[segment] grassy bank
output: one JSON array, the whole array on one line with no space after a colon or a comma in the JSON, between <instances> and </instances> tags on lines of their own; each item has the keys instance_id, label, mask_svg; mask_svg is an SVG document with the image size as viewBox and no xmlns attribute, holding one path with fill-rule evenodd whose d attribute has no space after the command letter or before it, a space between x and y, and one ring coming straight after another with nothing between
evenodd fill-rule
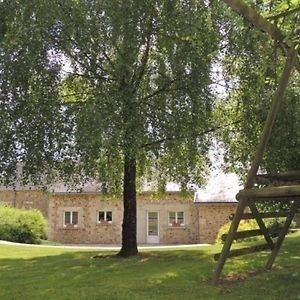
<instances>
[{"instance_id":1,"label":"grassy bank","mask_svg":"<svg viewBox=\"0 0 300 300\"><path fill-rule=\"evenodd\" d=\"M300 299L300 234L296 233L288 237L272 271L255 272L263 268L267 253L256 254L232 260L226 265L225 274L230 277L228 281L217 287L211 285L210 281L216 264L213 260L213 253L219 251L219 246L206 247L184 250L144 251L136 258L124 259L115 257L113 252L96 252L58 248L44 248L4 245L0 245L0 300L37 299L71 299L114 299L118 300L153 299L157 300L182 299ZM98 254L98 258L90 258Z\"/></svg>"}]
</instances>

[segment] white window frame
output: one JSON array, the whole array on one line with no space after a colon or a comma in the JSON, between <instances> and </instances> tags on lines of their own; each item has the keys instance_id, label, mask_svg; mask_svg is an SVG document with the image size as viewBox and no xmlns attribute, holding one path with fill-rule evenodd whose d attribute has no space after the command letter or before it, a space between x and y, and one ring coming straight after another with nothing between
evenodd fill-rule
<instances>
[{"instance_id":1,"label":"white window frame","mask_svg":"<svg viewBox=\"0 0 300 300\"><path fill-rule=\"evenodd\" d=\"M111 224L113 221L113 211L111 210L101 210L97 211L97 223L101 224L102 223L106 223ZM104 213L104 220L99 220L99 215L100 213ZM108 221L107 218L107 213L111 213L111 220Z\"/></svg>"},{"instance_id":2,"label":"white window frame","mask_svg":"<svg viewBox=\"0 0 300 300\"><path fill-rule=\"evenodd\" d=\"M74 210L67 210L65 211L64 212L64 219L63 226L66 227L71 226L76 228L78 227L79 219L79 212ZM77 224L73 224L73 214L76 213L77 213ZM66 213L70 213L70 223L66 224Z\"/></svg>"},{"instance_id":3,"label":"white window frame","mask_svg":"<svg viewBox=\"0 0 300 300\"><path fill-rule=\"evenodd\" d=\"M168 225L171 227L177 227L177 226L181 227L185 226L185 212L183 211L169 211L168 216ZM181 213L183 214L183 223L178 224L178 214ZM170 215L171 213L175 214L175 224L170 222Z\"/></svg>"}]
</instances>

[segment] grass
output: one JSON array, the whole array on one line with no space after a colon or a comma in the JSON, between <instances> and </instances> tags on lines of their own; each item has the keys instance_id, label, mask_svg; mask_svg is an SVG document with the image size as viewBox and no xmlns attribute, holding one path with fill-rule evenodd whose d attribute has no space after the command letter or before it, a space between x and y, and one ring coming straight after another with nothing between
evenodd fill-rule
<instances>
[{"instance_id":1,"label":"grass","mask_svg":"<svg viewBox=\"0 0 300 300\"><path fill-rule=\"evenodd\" d=\"M8 245L0 245L0 300L37 299L74 300L78 299L131 300L156 299L154 300L182 299L186 300L195 299L300 299L300 291L299 287L300 279L300 233L296 233L287 238L278 258L275 267L272 271L255 272L256 270L262 270L268 253L255 254L228 261L225 268L225 273L229 280L217 287L211 285L210 281L216 264L213 260L213 254L220 250L220 246L201 247L184 250L174 250L146 251L141 253L138 257L123 259L115 257L113 252L96 252L49 247L31 247ZM98 254L98 258L94 259L90 258ZM253 277L252 271L256 273Z\"/></svg>"}]
</instances>

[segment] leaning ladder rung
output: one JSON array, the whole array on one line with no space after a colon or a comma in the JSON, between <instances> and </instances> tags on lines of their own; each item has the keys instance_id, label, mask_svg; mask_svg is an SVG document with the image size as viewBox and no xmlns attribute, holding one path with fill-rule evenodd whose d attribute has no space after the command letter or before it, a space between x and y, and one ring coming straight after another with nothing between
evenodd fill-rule
<instances>
[{"instance_id":1,"label":"leaning ladder rung","mask_svg":"<svg viewBox=\"0 0 300 300\"><path fill-rule=\"evenodd\" d=\"M261 174L257 174L255 177L255 181L259 184L262 183L262 184L275 181L296 182L300 182L300 171L296 170L298 171L293 171L278 173Z\"/></svg>"},{"instance_id":2,"label":"leaning ladder rung","mask_svg":"<svg viewBox=\"0 0 300 300\"><path fill-rule=\"evenodd\" d=\"M234 240L247 238L257 236L259 236L263 234L260 229L254 229L256 230L252 230L240 231L235 233L233 238ZM221 236L221 240L224 242L226 239L228 235L229 234L224 234Z\"/></svg>"},{"instance_id":3,"label":"leaning ladder rung","mask_svg":"<svg viewBox=\"0 0 300 300\"><path fill-rule=\"evenodd\" d=\"M281 197L257 197L247 198L246 196L245 200L252 203L257 202L266 202L264 203L273 202L271 201L281 203L292 204L290 203L296 200L296 201L300 199L300 194L299 196ZM240 199L237 201L243 200L245 199Z\"/></svg>"},{"instance_id":4,"label":"leaning ladder rung","mask_svg":"<svg viewBox=\"0 0 300 300\"><path fill-rule=\"evenodd\" d=\"M234 237L232 238L235 240L249 238L263 235L263 232L259 229L255 229L253 230L239 231L235 233ZM273 237L277 237L279 234L281 230L281 229L276 230L274 229L267 229L270 236ZM224 234L221 236L221 240L224 242L226 239L228 235L229 234Z\"/></svg>"},{"instance_id":5,"label":"leaning ladder rung","mask_svg":"<svg viewBox=\"0 0 300 300\"><path fill-rule=\"evenodd\" d=\"M282 211L278 212L273 212L259 213L260 217L263 218L270 218L287 217L289 213L290 212L285 211ZM255 219L255 215L254 215L251 213L246 213L242 215L241 219L244 220ZM234 214L231 214L229 217L230 220L233 220L234 216Z\"/></svg>"},{"instance_id":6,"label":"leaning ladder rung","mask_svg":"<svg viewBox=\"0 0 300 300\"><path fill-rule=\"evenodd\" d=\"M242 199L251 200L263 199L268 200L275 200L280 201L282 197L282 199L300 197L300 185L293 185L289 186L279 186L275 187L257 188L248 189L240 190L236 197L237 200L244 200Z\"/></svg>"},{"instance_id":7,"label":"leaning ladder rung","mask_svg":"<svg viewBox=\"0 0 300 300\"><path fill-rule=\"evenodd\" d=\"M228 255L227 258L230 258L253 253L268 250L270 250L270 248L268 244L264 244L262 245L258 245L250 247L237 249L231 250ZM214 255L215 262L216 261L220 258L221 253L218 253Z\"/></svg>"}]
</instances>

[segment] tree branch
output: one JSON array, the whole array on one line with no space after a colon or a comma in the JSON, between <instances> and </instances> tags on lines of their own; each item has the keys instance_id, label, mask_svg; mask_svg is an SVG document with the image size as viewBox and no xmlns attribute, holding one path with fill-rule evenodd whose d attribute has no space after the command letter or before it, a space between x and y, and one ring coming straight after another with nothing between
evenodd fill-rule
<instances>
[{"instance_id":1,"label":"tree branch","mask_svg":"<svg viewBox=\"0 0 300 300\"><path fill-rule=\"evenodd\" d=\"M170 88L171 85L177 81L179 80L177 79L173 79L168 82L168 84L165 84L163 87L159 88L150 94L142 98L142 102L143 101L147 100L155 96L161 94L159 93L169 92L182 89L180 87L176 88Z\"/></svg>"},{"instance_id":2,"label":"tree branch","mask_svg":"<svg viewBox=\"0 0 300 300\"><path fill-rule=\"evenodd\" d=\"M269 35L274 39L283 44L284 36L277 26L271 23L252 8L241 0L223 0L223 3L224 2L228 5L234 10L240 14L248 21L256 27L256 28L261 30Z\"/></svg>"},{"instance_id":3,"label":"tree branch","mask_svg":"<svg viewBox=\"0 0 300 300\"><path fill-rule=\"evenodd\" d=\"M133 76L133 81L135 81L134 87L136 91L137 90L142 80L145 73L148 61L151 48L151 43L152 39L151 38L153 31L153 16L151 15L149 22L149 29L147 33L143 44L142 42L140 48L145 44L146 44L146 48L145 49L142 57L141 62L140 68L137 68L136 72L137 74Z\"/></svg>"},{"instance_id":4,"label":"tree branch","mask_svg":"<svg viewBox=\"0 0 300 300\"><path fill-rule=\"evenodd\" d=\"M287 57L292 50L284 41L285 36L278 27L273 24L248 5L242 0L223 0L226 4L245 18L248 22L252 24L258 29L266 33L273 39L277 41L283 51L284 55ZM300 74L300 63L298 58L297 58L295 66Z\"/></svg>"},{"instance_id":5,"label":"tree branch","mask_svg":"<svg viewBox=\"0 0 300 300\"><path fill-rule=\"evenodd\" d=\"M105 76L105 74L109 74L105 68L94 59L93 59L83 50L81 48L77 42L70 36L68 36L67 39L70 42L76 47L80 50L84 57L88 60L89 64L89 65L88 69L87 66L77 60L75 60L73 55L71 55L71 52L68 53L65 48L64 50L67 54L71 56L73 60L80 64L82 66L84 66L99 79L107 81L112 81L116 79L111 75L112 79L111 77L110 79ZM69 20L75 24L76 22L77 21L74 22L70 15L70 13L65 9L63 1L57 1L58 4L62 10L64 14ZM99 68L102 72L102 76L100 76L92 70L91 66L94 65ZM112 62L104 50L101 51L103 55L107 60L110 65L113 66ZM60 47L64 48L61 44Z\"/></svg>"},{"instance_id":6,"label":"tree branch","mask_svg":"<svg viewBox=\"0 0 300 300\"><path fill-rule=\"evenodd\" d=\"M178 136L166 137L162 139L147 143L143 145L141 145L141 148L151 147L152 146L164 143L165 142L175 140L182 140L186 139L195 138L217 131L221 129L224 129L231 126L242 122L242 120L239 120L234 122L224 125L226 126L219 126L212 128L211 128L200 133L195 135L183 136Z\"/></svg>"},{"instance_id":7,"label":"tree branch","mask_svg":"<svg viewBox=\"0 0 300 300\"><path fill-rule=\"evenodd\" d=\"M89 93L81 92L79 93L75 93L65 94L60 96L61 98L65 98L75 96L82 95L80 96L85 95L90 95L93 93Z\"/></svg>"},{"instance_id":8,"label":"tree branch","mask_svg":"<svg viewBox=\"0 0 300 300\"><path fill-rule=\"evenodd\" d=\"M268 20L277 20L278 18L285 17L296 12L300 10L300 6L299 6L297 7L296 7L292 9L286 11L273 15L267 17Z\"/></svg>"}]
</instances>

